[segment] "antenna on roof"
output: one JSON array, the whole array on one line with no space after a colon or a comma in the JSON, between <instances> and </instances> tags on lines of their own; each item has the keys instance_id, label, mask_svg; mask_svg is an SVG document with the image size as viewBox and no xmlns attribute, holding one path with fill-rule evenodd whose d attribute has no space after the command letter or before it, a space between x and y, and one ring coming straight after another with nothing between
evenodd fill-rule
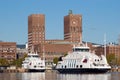
<instances>
[{"instance_id":1,"label":"antenna on roof","mask_svg":"<svg viewBox=\"0 0 120 80\"><path fill-rule=\"evenodd\" d=\"M43 44L43 60L45 60L45 48Z\"/></svg>"},{"instance_id":2,"label":"antenna on roof","mask_svg":"<svg viewBox=\"0 0 120 80\"><path fill-rule=\"evenodd\" d=\"M104 54L106 58L106 34L104 34Z\"/></svg>"},{"instance_id":3,"label":"antenna on roof","mask_svg":"<svg viewBox=\"0 0 120 80\"><path fill-rule=\"evenodd\" d=\"M69 14L72 14L72 10L69 10Z\"/></svg>"},{"instance_id":4,"label":"antenna on roof","mask_svg":"<svg viewBox=\"0 0 120 80\"><path fill-rule=\"evenodd\" d=\"M31 53L35 52L34 51L34 44L31 49Z\"/></svg>"},{"instance_id":5,"label":"antenna on roof","mask_svg":"<svg viewBox=\"0 0 120 80\"><path fill-rule=\"evenodd\" d=\"M88 46L86 41L86 48Z\"/></svg>"}]
</instances>

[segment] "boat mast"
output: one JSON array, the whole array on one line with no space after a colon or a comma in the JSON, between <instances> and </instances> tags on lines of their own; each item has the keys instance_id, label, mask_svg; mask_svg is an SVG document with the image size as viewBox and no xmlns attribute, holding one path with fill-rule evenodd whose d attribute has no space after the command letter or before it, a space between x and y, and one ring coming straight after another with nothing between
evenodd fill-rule
<instances>
[{"instance_id":1,"label":"boat mast","mask_svg":"<svg viewBox=\"0 0 120 80\"><path fill-rule=\"evenodd\" d=\"M106 34L104 34L104 54L106 58Z\"/></svg>"},{"instance_id":2,"label":"boat mast","mask_svg":"<svg viewBox=\"0 0 120 80\"><path fill-rule=\"evenodd\" d=\"M44 61L45 59L45 49L44 48L45 48L43 43L43 59Z\"/></svg>"},{"instance_id":3,"label":"boat mast","mask_svg":"<svg viewBox=\"0 0 120 80\"><path fill-rule=\"evenodd\" d=\"M29 53L34 53L34 46L32 44L31 52Z\"/></svg>"}]
</instances>

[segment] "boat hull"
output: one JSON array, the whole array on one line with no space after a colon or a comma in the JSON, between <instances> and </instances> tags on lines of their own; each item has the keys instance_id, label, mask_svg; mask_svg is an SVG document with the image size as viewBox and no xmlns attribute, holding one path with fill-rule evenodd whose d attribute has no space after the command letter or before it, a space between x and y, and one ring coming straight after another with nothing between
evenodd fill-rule
<instances>
[{"instance_id":1,"label":"boat hull","mask_svg":"<svg viewBox=\"0 0 120 80\"><path fill-rule=\"evenodd\" d=\"M28 72L45 72L45 69L28 69Z\"/></svg>"},{"instance_id":2,"label":"boat hull","mask_svg":"<svg viewBox=\"0 0 120 80\"><path fill-rule=\"evenodd\" d=\"M89 68L85 68L81 69L55 69L60 73L104 73L109 71L110 69L109 68L105 68L101 69L100 67L100 69L96 68L91 69Z\"/></svg>"}]
</instances>

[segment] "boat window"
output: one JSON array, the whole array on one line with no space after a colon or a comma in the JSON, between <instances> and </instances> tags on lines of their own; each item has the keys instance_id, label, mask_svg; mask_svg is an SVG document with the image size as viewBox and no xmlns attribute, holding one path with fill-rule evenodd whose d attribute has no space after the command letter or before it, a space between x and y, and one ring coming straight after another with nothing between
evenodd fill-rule
<instances>
[{"instance_id":1,"label":"boat window","mask_svg":"<svg viewBox=\"0 0 120 80\"><path fill-rule=\"evenodd\" d=\"M89 52L89 49L85 49L75 48L74 47L73 52Z\"/></svg>"},{"instance_id":2,"label":"boat window","mask_svg":"<svg viewBox=\"0 0 120 80\"><path fill-rule=\"evenodd\" d=\"M78 64L76 67L78 68Z\"/></svg>"},{"instance_id":3,"label":"boat window","mask_svg":"<svg viewBox=\"0 0 120 80\"><path fill-rule=\"evenodd\" d=\"M28 58L30 57L32 56L28 56Z\"/></svg>"},{"instance_id":4,"label":"boat window","mask_svg":"<svg viewBox=\"0 0 120 80\"><path fill-rule=\"evenodd\" d=\"M33 57L40 57L38 55L34 55Z\"/></svg>"},{"instance_id":5,"label":"boat window","mask_svg":"<svg viewBox=\"0 0 120 80\"><path fill-rule=\"evenodd\" d=\"M66 69L66 64L65 67Z\"/></svg>"},{"instance_id":6,"label":"boat window","mask_svg":"<svg viewBox=\"0 0 120 80\"><path fill-rule=\"evenodd\" d=\"M82 68L82 65L80 65L80 68Z\"/></svg>"},{"instance_id":7,"label":"boat window","mask_svg":"<svg viewBox=\"0 0 120 80\"><path fill-rule=\"evenodd\" d=\"M75 68L75 63L74 66Z\"/></svg>"},{"instance_id":8,"label":"boat window","mask_svg":"<svg viewBox=\"0 0 120 80\"><path fill-rule=\"evenodd\" d=\"M33 57L40 57L37 55L28 55L28 58Z\"/></svg>"},{"instance_id":9,"label":"boat window","mask_svg":"<svg viewBox=\"0 0 120 80\"><path fill-rule=\"evenodd\" d=\"M45 66L40 66L42 68Z\"/></svg>"}]
</instances>

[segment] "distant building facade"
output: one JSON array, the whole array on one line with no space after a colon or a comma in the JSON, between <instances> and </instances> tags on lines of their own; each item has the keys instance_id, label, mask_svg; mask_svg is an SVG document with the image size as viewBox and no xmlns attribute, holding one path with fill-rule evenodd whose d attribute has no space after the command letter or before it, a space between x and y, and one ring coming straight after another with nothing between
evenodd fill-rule
<instances>
[{"instance_id":1,"label":"distant building facade","mask_svg":"<svg viewBox=\"0 0 120 80\"><path fill-rule=\"evenodd\" d=\"M15 58L16 60L16 42L0 42L0 58L6 59L10 61L14 60Z\"/></svg>"},{"instance_id":2,"label":"distant building facade","mask_svg":"<svg viewBox=\"0 0 120 80\"><path fill-rule=\"evenodd\" d=\"M17 56L16 57L17 59L22 58L28 53L27 43L25 44L17 44Z\"/></svg>"},{"instance_id":3,"label":"distant building facade","mask_svg":"<svg viewBox=\"0 0 120 80\"><path fill-rule=\"evenodd\" d=\"M115 57L118 58L120 57L120 45L114 44L110 44L112 43L106 45L106 54L106 55L113 54L115 54ZM99 55L104 54L105 53L104 50L105 49L104 46L98 46L100 47L96 47L95 50L96 54Z\"/></svg>"}]
</instances>

